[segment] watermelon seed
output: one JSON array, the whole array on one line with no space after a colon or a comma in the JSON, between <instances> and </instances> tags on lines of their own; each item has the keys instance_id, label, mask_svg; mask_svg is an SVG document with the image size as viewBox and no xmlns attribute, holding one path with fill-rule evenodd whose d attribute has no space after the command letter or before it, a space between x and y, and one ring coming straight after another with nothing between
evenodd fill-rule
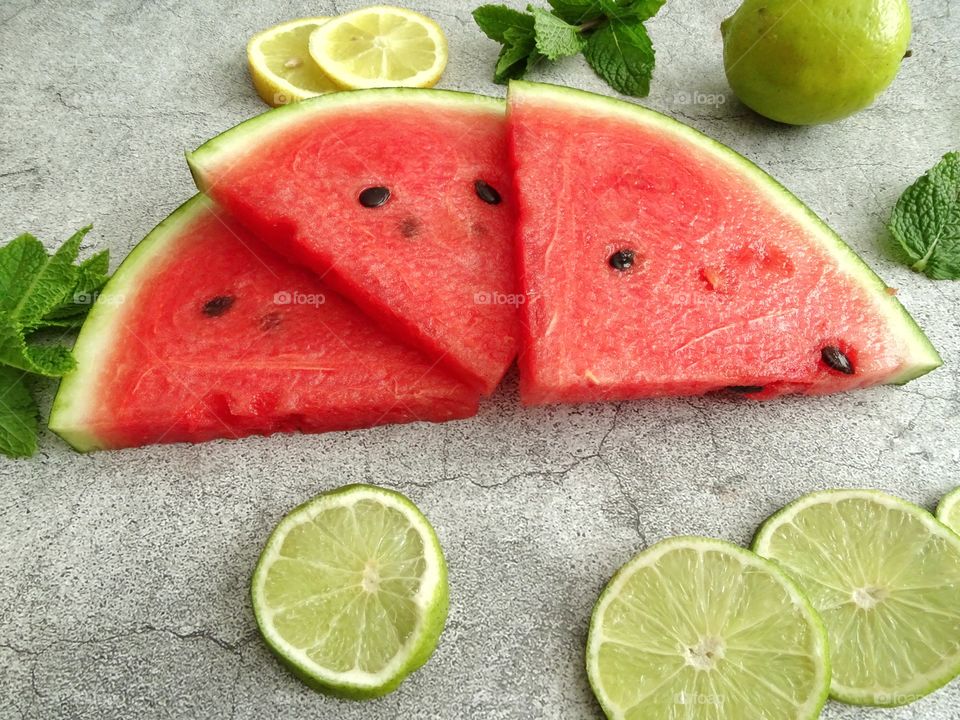
<instances>
[{"instance_id":1,"label":"watermelon seed","mask_svg":"<svg viewBox=\"0 0 960 720\"><path fill-rule=\"evenodd\" d=\"M824 363L831 368L843 374L850 375L854 374L854 368L848 356L836 346L825 346L821 351L821 357Z\"/></svg>"},{"instance_id":2,"label":"watermelon seed","mask_svg":"<svg viewBox=\"0 0 960 720\"><path fill-rule=\"evenodd\" d=\"M361 205L368 208L374 208L384 205L389 199L391 195L389 188L381 186L373 186L365 189L360 193L358 198Z\"/></svg>"},{"instance_id":3,"label":"watermelon seed","mask_svg":"<svg viewBox=\"0 0 960 720\"><path fill-rule=\"evenodd\" d=\"M223 315L231 308L235 301L235 296L217 296L210 299L204 304L202 310L203 314L209 317L218 317Z\"/></svg>"},{"instance_id":4,"label":"watermelon seed","mask_svg":"<svg viewBox=\"0 0 960 720\"><path fill-rule=\"evenodd\" d=\"M635 252L630 249L623 249L611 255L609 261L610 266L616 270L621 271L625 271L629 269L634 265L635 257Z\"/></svg>"},{"instance_id":5,"label":"watermelon seed","mask_svg":"<svg viewBox=\"0 0 960 720\"><path fill-rule=\"evenodd\" d=\"M729 386L727 390L733 393L742 394L753 394L761 392L764 390L764 386L752 385L737 385L733 386Z\"/></svg>"},{"instance_id":6,"label":"watermelon seed","mask_svg":"<svg viewBox=\"0 0 960 720\"><path fill-rule=\"evenodd\" d=\"M277 312L272 312L261 317L259 325L261 330L266 332L275 328L281 324L283 319L281 313Z\"/></svg>"},{"instance_id":7,"label":"watermelon seed","mask_svg":"<svg viewBox=\"0 0 960 720\"><path fill-rule=\"evenodd\" d=\"M415 217L410 216L404 219L400 224L399 229L402 236L409 239L414 237L418 234L420 226L420 221Z\"/></svg>"},{"instance_id":8,"label":"watermelon seed","mask_svg":"<svg viewBox=\"0 0 960 720\"><path fill-rule=\"evenodd\" d=\"M489 204L494 205L499 204L502 200L501 196L497 190L483 180L477 179L474 184L476 193L480 199Z\"/></svg>"}]
</instances>

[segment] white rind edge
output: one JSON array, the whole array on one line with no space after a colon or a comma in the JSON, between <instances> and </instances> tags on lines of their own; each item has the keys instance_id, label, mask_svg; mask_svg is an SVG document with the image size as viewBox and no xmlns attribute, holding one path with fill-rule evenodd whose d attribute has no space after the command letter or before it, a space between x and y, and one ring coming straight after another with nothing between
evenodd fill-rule
<instances>
[{"instance_id":1,"label":"white rind edge","mask_svg":"<svg viewBox=\"0 0 960 720\"><path fill-rule=\"evenodd\" d=\"M674 550L693 550L702 554L709 551L725 553L738 559L745 565L759 568L778 580L787 591L795 606L803 611L811 626L818 628L816 649L823 662L816 682L820 692L805 705L799 718L811 719L818 717L827 697L826 690L830 682L830 665L825 626L800 586L775 563L741 546L717 539L693 536L679 536L663 540L641 551L621 566L603 590L592 612L586 652L586 663L591 685L598 681L594 672L600 647L604 640L601 636L600 622L607 609L637 569L654 565L661 557ZM608 708L606 704L600 703L612 720L625 720L628 708Z\"/></svg>"},{"instance_id":2,"label":"white rind edge","mask_svg":"<svg viewBox=\"0 0 960 720\"><path fill-rule=\"evenodd\" d=\"M290 530L303 522L304 515L313 519L321 512L338 507L346 507L365 500L373 500L402 513L421 537L426 565L420 587L414 600L421 609L428 612L432 602L444 581L444 562L439 542L428 520L412 502L395 492L368 485L355 485L313 498L286 515L272 532L258 562L252 583L252 596L265 608L263 589L267 573L261 570L271 564L279 555L282 544ZM282 649L282 654L305 673L333 686L344 686L361 690L376 690L402 673L416 651L424 631L422 612L405 645L381 672L374 674L359 670L344 672L334 672L320 666L300 649L290 645L266 622L267 618L258 621L261 631L273 647Z\"/></svg>"},{"instance_id":3,"label":"white rind edge","mask_svg":"<svg viewBox=\"0 0 960 720\"><path fill-rule=\"evenodd\" d=\"M508 115L514 103L564 104L569 113L592 114L615 116L668 133L706 152L752 181L756 188L779 209L808 231L809 237L814 238L859 285L870 291L868 295L887 322L892 335L902 344L904 352L904 368L888 380L888 384L903 384L930 372L943 364L941 356L899 300L886 292L886 284L829 226L787 189L754 163L730 148L691 127L660 113L636 104L580 90L554 85L511 80L508 95Z\"/></svg>"},{"instance_id":4,"label":"white rind edge","mask_svg":"<svg viewBox=\"0 0 960 720\"><path fill-rule=\"evenodd\" d=\"M48 425L49 429L61 437L78 451L85 452L105 448L104 442L91 430L91 420L98 407L99 387L107 356L114 345L114 339L127 309L135 304L144 279L156 271L156 261L169 251L169 242L200 214L214 210L214 204L203 195L195 195L158 224L126 257L110 279L94 303L81 329L73 349L77 367L62 379L54 400Z\"/></svg>"}]
</instances>

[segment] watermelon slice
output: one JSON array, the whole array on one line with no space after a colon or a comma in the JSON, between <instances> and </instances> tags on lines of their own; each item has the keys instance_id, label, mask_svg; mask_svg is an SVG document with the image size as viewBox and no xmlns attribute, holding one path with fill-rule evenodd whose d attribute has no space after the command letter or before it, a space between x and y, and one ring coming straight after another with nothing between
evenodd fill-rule
<instances>
[{"instance_id":1,"label":"watermelon slice","mask_svg":"<svg viewBox=\"0 0 960 720\"><path fill-rule=\"evenodd\" d=\"M788 393L821 394L883 383L904 383L941 365L937 351L881 280L828 227L790 193L746 159L687 126L636 105L571 89L514 81L508 95L508 122L518 204L518 278L522 294L521 395L526 404L609 400L661 395L690 395L725 389L763 399Z\"/></svg>"},{"instance_id":2,"label":"watermelon slice","mask_svg":"<svg viewBox=\"0 0 960 720\"><path fill-rule=\"evenodd\" d=\"M92 309L73 350L79 367L62 381L48 425L78 450L126 447L160 442L197 441L295 430L319 432L418 420L442 421L474 415L479 395L416 352L386 336L355 308L341 299L311 274L284 261L256 242L201 194L184 204L147 236L123 262Z\"/></svg>"},{"instance_id":3,"label":"watermelon slice","mask_svg":"<svg viewBox=\"0 0 960 720\"><path fill-rule=\"evenodd\" d=\"M488 394L495 387L516 355L517 333L514 294L512 226L514 210L507 159L503 102L474 95L434 90L390 89L337 93L294 104L265 113L218 136L187 157L198 186L279 253L311 269L388 330Z\"/></svg>"}]
</instances>

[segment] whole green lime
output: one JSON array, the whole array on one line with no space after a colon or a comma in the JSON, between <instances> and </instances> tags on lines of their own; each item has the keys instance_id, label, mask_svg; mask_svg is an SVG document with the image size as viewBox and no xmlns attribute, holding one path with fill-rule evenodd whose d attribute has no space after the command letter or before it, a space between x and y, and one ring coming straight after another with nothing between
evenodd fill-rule
<instances>
[{"instance_id":1,"label":"whole green lime","mask_svg":"<svg viewBox=\"0 0 960 720\"><path fill-rule=\"evenodd\" d=\"M848 116L870 105L895 78L909 45L911 34L910 12L906 0L745 0L736 12L721 24L724 43L724 61L727 77L736 95L750 108L772 120L797 125L810 125L834 121Z\"/></svg>"}]
</instances>

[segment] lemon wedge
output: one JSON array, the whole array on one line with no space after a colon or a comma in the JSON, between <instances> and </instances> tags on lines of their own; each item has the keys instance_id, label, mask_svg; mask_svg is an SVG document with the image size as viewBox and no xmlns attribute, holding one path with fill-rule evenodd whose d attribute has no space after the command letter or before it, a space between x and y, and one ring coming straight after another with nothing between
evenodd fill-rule
<instances>
[{"instance_id":1,"label":"lemon wedge","mask_svg":"<svg viewBox=\"0 0 960 720\"><path fill-rule=\"evenodd\" d=\"M407 9L385 6L374 6L346 13L318 27L309 38L309 52L315 62L332 81L342 88L351 89L382 87L431 87L436 84L447 64L448 48L446 39L440 27L432 19Z\"/></svg>"},{"instance_id":2,"label":"lemon wedge","mask_svg":"<svg viewBox=\"0 0 960 720\"><path fill-rule=\"evenodd\" d=\"M248 43L247 52L249 67L254 86L262 99L270 105L275 107L339 89L320 69L309 54L308 45L311 34L328 21L328 17L307 17L293 20L274 26L254 35Z\"/></svg>"}]
</instances>

